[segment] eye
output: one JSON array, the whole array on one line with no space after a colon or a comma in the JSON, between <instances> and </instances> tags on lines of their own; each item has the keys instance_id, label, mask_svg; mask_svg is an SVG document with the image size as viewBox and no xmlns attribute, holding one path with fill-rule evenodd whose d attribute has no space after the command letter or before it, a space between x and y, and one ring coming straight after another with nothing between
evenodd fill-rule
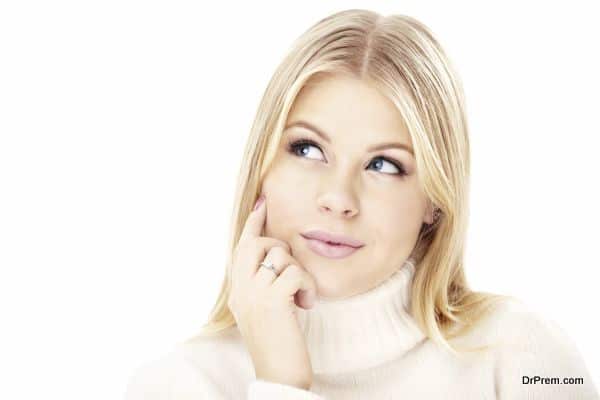
<instances>
[{"instance_id":1,"label":"eye","mask_svg":"<svg viewBox=\"0 0 600 400\"><path fill-rule=\"evenodd\" d=\"M292 142L288 146L288 151L297 156L301 156L305 155L310 151L304 150L310 147L314 147L318 149L322 153L317 144L309 139L303 139ZM300 151L300 154L297 152Z\"/></svg>"},{"instance_id":2,"label":"eye","mask_svg":"<svg viewBox=\"0 0 600 400\"><path fill-rule=\"evenodd\" d=\"M374 158L372 162L368 165L384 165L381 163L386 163L392 166L397 172L395 173L389 173L393 175L397 174L401 176L403 176L407 175L405 170L404 169L401 164L398 164L389 160L388 160L384 157L379 156L379 157Z\"/></svg>"},{"instance_id":3,"label":"eye","mask_svg":"<svg viewBox=\"0 0 600 400\"><path fill-rule=\"evenodd\" d=\"M322 153L317 143L309 139L301 139L290 142L287 147L288 152L296 156L304 158L304 156L310 153L310 147L315 147L322 155ZM382 172L388 175L397 175L402 178L408 174L401 163L389 160L385 157L380 156L373 159L369 166L376 165L376 167L380 167L386 164L391 165L392 169L392 172ZM397 172L393 172L394 168Z\"/></svg>"}]
</instances>

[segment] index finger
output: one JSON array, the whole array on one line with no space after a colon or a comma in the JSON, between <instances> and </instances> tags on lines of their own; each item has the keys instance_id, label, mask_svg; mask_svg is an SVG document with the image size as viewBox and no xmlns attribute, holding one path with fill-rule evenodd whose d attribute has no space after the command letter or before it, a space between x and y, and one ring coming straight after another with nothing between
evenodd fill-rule
<instances>
[{"instance_id":1,"label":"index finger","mask_svg":"<svg viewBox=\"0 0 600 400\"><path fill-rule=\"evenodd\" d=\"M261 236L264 225L266 218L266 200L263 194L257 200L257 204L259 200L261 204L258 204L258 208L252 211L247 218L245 223L239 240L242 241L249 238Z\"/></svg>"}]
</instances>

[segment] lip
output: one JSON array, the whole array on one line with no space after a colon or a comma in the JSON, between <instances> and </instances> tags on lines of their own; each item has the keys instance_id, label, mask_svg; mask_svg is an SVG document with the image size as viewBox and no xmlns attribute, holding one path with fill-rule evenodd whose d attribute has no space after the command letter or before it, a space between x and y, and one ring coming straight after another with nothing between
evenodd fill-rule
<instances>
[{"instance_id":1,"label":"lip","mask_svg":"<svg viewBox=\"0 0 600 400\"><path fill-rule=\"evenodd\" d=\"M319 240L325 242L332 242L337 244L341 244L349 247L358 248L364 246L364 243L351 237L345 235L339 234L334 234L329 232L318 230L311 230L300 234L307 239L314 239Z\"/></svg>"},{"instance_id":2,"label":"lip","mask_svg":"<svg viewBox=\"0 0 600 400\"><path fill-rule=\"evenodd\" d=\"M321 231L308 231L300 235L307 240L308 246L312 251L321 256L334 259L344 258L352 254L365 245L361 242L343 235L336 235ZM327 243L327 241L341 243L336 245Z\"/></svg>"},{"instance_id":3,"label":"lip","mask_svg":"<svg viewBox=\"0 0 600 400\"><path fill-rule=\"evenodd\" d=\"M345 258L360 249L360 248L353 247L341 244L339 245L331 245L326 242L316 239L305 238L308 243L308 247L314 252L319 255L325 257L335 259Z\"/></svg>"}]
</instances>

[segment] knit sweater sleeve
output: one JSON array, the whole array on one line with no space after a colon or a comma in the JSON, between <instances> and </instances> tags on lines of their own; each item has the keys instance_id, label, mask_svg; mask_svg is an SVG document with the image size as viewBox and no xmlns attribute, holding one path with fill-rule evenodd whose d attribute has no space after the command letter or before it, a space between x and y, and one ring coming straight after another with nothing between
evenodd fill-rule
<instances>
[{"instance_id":1,"label":"knit sweater sleeve","mask_svg":"<svg viewBox=\"0 0 600 400\"><path fill-rule=\"evenodd\" d=\"M213 380L216 377L200 366L193 363L176 350L144 363L137 367L131 375L126 387L125 400L230 400L237 397L233 393L233 384L224 375L224 380L220 381Z\"/></svg>"},{"instance_id":2,"label":"knit sweater sleeve","mask_svg":"<svg viewBox=\"0 0 600 400\"><path fill-rule=\"evenodd\" d=\"M309 400L325 400L327 399L313 392L292 386L256 379L248 386L248 395L247 400Z\"/></svg>"},{"instance_id":3,"label":"knit sweater sleeve","mask_svg":"<svg viewBox=\"0 0 600 400\"><path fill-rule=\"evenodd\" d=\"M554 321L532 311L525 311L513 314L511 320L505 321L510 329L504 331L509 332L499 353L495 368L496 393L499 400L576 399L600 399L583 358L577 347L565 331Z\"/></svg>"},{"instance_id":4,"label":"knit sweater sleeve","mask_svg":"<svg viewBox=\"0 0 600 400\"><path fill-rule=\"evenodd\" d=\"M127 383L125 394L125 400L165 400L169 399L169 386L171 379L172 370L169 364L162 360L156 361L146 362L134 369Z\"/></svg>"},{"instance_id":5,"label":"knit sweater sleeve","mask_svg":"<svg viewBox=\"0 0 600 400\"><path fill-rule=\"evenodd\" d=\"M171 353L156 359L145 362L135 368L127 383L125 394L125 400L209 400L231 400L241 398L248 400L328 400L325 398L310 391L288 385L257 379L251 380L246 390L239 387L239 392L234 386L248 384L230 380L229 377L219 374L209 373L200 366L190 362L182 357L178 357L176 353Z\"/></svg>"}]
</instances>

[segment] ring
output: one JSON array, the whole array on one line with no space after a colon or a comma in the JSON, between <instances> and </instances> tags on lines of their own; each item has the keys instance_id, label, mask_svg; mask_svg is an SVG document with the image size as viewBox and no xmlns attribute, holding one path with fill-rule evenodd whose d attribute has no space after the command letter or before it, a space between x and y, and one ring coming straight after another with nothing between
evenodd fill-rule
<instances>
[{"instance_id":1,"label":"ring","mask_svg":"<svg viewBox=\"0 0 600 400\"><path fill-rule=\"evenodd\" d=\"M259 267L264 267L268 269L269 269L274 272L276 276L279 276L279 274L277 270L274 266L275 265L269 264L264 263L266 262L261 262L259 265Z\"/></svg>"}]
</instances>

